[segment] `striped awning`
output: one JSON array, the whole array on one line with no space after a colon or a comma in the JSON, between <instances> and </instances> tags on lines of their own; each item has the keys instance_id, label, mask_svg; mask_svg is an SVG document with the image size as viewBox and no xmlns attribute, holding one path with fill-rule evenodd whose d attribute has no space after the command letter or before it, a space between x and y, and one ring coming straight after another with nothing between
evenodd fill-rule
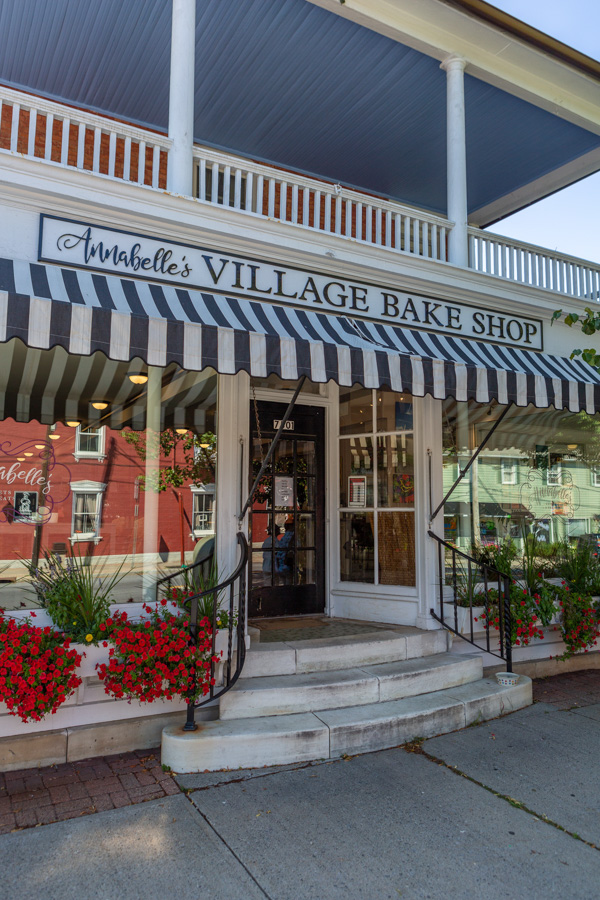
<instances>
[{"instance_id":1,"label":"striped awning","mask_svg":"<svg viewBox=\"0 0 600 900\"><path fill-rule=\"evenodd\" d=\"M291 381L305 375L314 382L334 381L343 386L387 387L421 396L506 403L600 412L600 374L586 363L535 352L263 302L238 298L55 266L0 259L0 343L19 337L29 348L63 347L68 353L86 356L101 350L110 360L123 361L138 357L150 365L163 367L173 364L193 372L209 367L225 375L243 370L258 378L274 374Z\"/></svg>"}]
</instances>

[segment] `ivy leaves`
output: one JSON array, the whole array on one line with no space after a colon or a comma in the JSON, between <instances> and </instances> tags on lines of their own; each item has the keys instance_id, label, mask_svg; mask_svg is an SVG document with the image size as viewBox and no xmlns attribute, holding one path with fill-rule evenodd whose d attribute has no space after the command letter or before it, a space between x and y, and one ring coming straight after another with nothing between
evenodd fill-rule
<instances>
[{"instance_id":1,"label":"ivy leaves","mask_svg":"<svg viewBox=\"0 0 600 900\"><path fill-rule=\"evenodd\" d=\"M568 327L578 324L582 331L587 336L592 336L600 332L600 311L585 307L585 316L574 313L568 313L564 318L564 322ZM600 354L593 348L587 348L585 349L575 349L570 355L571 360L579 356L585 362L600 370ZM563 309L555 311L552 316L551 323L552 324L563 316Z\"/></svg>"}]
</instances>

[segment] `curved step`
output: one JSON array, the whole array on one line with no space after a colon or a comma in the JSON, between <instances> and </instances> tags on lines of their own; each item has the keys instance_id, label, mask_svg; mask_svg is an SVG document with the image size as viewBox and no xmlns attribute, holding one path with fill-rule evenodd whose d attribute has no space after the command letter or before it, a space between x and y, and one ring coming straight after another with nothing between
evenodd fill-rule
<instances>
[{"instance_id":1,"label":"curved step","mask_svg":"<svg viewBox=\"0 0 600 900\"><path fill-rule=\"evenodd\" d=\"M422 631L412 628L400 630L375 630L370 634L353 635L335 638L322 638L293 642L276 642L252 644L247 654L243 672L245 678L336 670L428 656L446 652L452 645L446 630Z\"/></svg>"},{"instance_id":2,"label":"curved step","mask_svg":"<svg viewBox=\"0 0 600 900\"><path fill-rule=\"evenodd\" d=\"M181 726L170 726L162 732L162 762L178 773L188 773L289 764L385 749L419 738L432 737L530 705L532 701L532 682L525 675L516 686L502 687L494 680L486 679L432 693L374 704L321 712L201 723L196 732L184 732Z\"/></svg>"},{"instance_id":3,"label":"curved step","mask_svg":"<svg viewBox=\"0 0 600 900\"><path fill-rule=\"evenodd\" d=\"M474 681L482 677L482 658L475 656L465 657L458 654L445 653L437 655L356 668L312 673L242 679L220 699L220 716L222 720L254 717L283 715L374 703L436 691Z\"/></svg>"}]
</instances>

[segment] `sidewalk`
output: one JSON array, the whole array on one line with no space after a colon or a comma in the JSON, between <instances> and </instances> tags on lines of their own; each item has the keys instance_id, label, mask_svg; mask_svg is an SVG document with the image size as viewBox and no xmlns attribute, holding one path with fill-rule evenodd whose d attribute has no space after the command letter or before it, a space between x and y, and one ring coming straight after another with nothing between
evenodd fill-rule
<instances>
[{"instance_id":1,"label":"sidewalk","mask_svg":"<svg viewBox=\"0 0 600 900\"><path fill-rule=\"evenodd\" d=\"M169 893L186 900L255 900L372 900L472 898L494 900L514 897L586 900L596 895L600 840L600 784L595 776L600 732L600 671L555 676L534 685L535 706L495 720L409 746L352 758L279 768L175 776L163 772L155 753L147 752L5 775L0 810L5 833L0 839L0 900L71 900L157 900ZM29 827L42 822L55 822L49 827Z\"/></svg>"}]
</instances>

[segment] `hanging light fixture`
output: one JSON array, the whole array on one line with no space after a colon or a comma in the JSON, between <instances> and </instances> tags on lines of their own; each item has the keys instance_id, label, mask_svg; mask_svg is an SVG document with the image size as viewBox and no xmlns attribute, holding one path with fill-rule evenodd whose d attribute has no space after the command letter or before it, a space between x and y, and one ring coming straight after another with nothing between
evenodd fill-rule
<instances>
[{"instance_id":1,"label":"hanging light fixture","mask_svg":"<svg viewBox=\"0 0 600 900\"><path fill-rule=\"evenodd\" d=\"M60 439L60 435L55 433L51 434L49 436L51 440L56 440Z\"/></svg>"},{"instance_id":2,"label":"hanging light fixture","mask_svg":"<svg viewBox=\"0 0 600 900\"><path fill-rule=\"evenodd\" d=\"M210 444L208 443L201 443L200 446L203 449L208 449L210 446Z\"/></svg>"},{"instance_id":3,"label":"hanging light fixture","mask_svg":"<svg viewBox=\"0 0 600 900\"><path fill-rule=\"evenodd\" d=\"M66 420L66 425L73 428L77 427L81 424L80 421L74 420L68 420L67 422Z\"/></svg>"},{"instance_id":4,"label":"hanging light fixture","mask_svg":"<svg viewBox=\"0 0 600 900\"><path fill-rule=\"evenodd\" d=\"M46 444L38 444L34 445L36 449L41 450L46 448ZM50 436L55 438L59 436L57 436Z\"/></svg>"},{"instance_id":5,"label":"hanging light fixture","mask_svg":"<svg viewBox=\"0 0 600 900\"><path fill-rule=\"evenodd\" d=\"M96 401L91 404L94 409L99 410L104 410L108 407L108 403L104 401Z\"/></svg>"},{"instance_id":6,"label":"hanging light fixture","mask_svg":"<svg viewBox=\"0 0 600 900\"><path fill-rule=\"evenodd\" d=\"M176 428L175 430L177 434L182 435L187 434L188 429L184 428Z\"/></svg>"},{"instance_id":7,"label":"hanging light fixture","mask_svg":"<svg viewBox=\"0 0 600 900\"><path fill-rule=\"evenodd\" d=\"M17 457L17 461L21 462L25 460L25 457Z\"/></svg>"},{"instance_id":8,"label":"hanging light fixture","mask_svg":"<svg viewBox=\"0 0 600 900\"><path fill-rule=\"evenodd\" d=\"M24 454L22 454L26 457L30 457L34 455L33 454L32 452L24 452Z\"/></svg>"}]
</instances>

